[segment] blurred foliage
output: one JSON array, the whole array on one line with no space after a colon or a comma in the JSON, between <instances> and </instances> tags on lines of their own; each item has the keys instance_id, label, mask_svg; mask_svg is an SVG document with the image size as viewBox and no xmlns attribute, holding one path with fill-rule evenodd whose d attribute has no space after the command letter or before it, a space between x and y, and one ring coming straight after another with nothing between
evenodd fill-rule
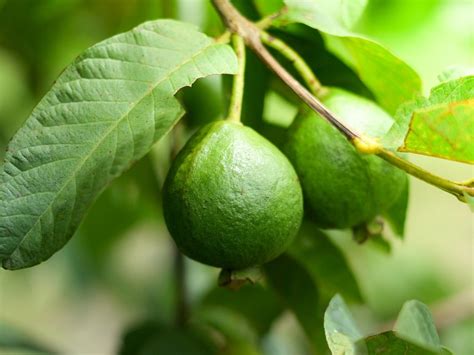
<instances>
[{"instance_id":1,"label":"blurred foliage","mask_svg":"<svg viewBox=\"0 0 474 355\"><path fill-rule=\"evenodd\" d=\"M103 353L164 353L283 354L310 354L314 348L326 348L322 324L323 310L336 290L354 302L363 299L365 305L357 305L356 320L369 327L393 319L406 299L417 298L428 304L442 300L461 288L445 268L458 263L457 280L472 285L472 254L470 263L454 255L438 256L445 252L445 234L414 235L423 229L413 230L418 215L434 208L432 200L420 202L408 212L415 216L407 226L409 236L402 246L394 242L392 254L388 256L369 246L358 247L350 238L349 233L330 233L330 239L316 231L300 238L287 254L267 266L267 280L260 285L247 286L236 292L216 287L217 270L191 262L186 263L190 323L184 328L175 328L176 292L173 263L174 247L167 234L161 214L160 187L168 167L172 138L168 137L146 158L109 186L91 209L78 234L62 253L38 268L13 274L0 270L0 322L18 327L62 352L86 350ZM173 17L194 23L211 35L217 35L223 30L219 19L208 0L0 0L0 158L7 142L68 63L92 44L146 21L160 17ZM472 33L472 2L440 0L369 0L367 8L355 27L358 32L375 38L413 66L423 77L425 92L438 82L439 72L451 65L474 67L474 37ZM278 144L299 105L294 96L248 51L243 120ZM341 87L372 99L374 94L350 67L328 50L319 31L306 26L293 25L271 32L289 42L305 58L324 85ZM179 94L186 109L184 139L199 125L225 116L229 81L215 77L201 81ZM469 319L440 330L441 342L460 354L474 353L472 338L474 322ZM282 1L254 1L240 0L235 3L248 16L254 19L277 10ZM473 229L454 227L449 239L464 246ZM450 223L448 208L438 207L440 216L447 215L445 223ZM423 245L410 243L410 237L430 240ZM404 228L393 215L397 233ZM411 248L411 254L400 255L400 248ZM278 57L293 74L292 64ZM411 197L419 193L416 185Z\"/></svg>"}]
</instances>

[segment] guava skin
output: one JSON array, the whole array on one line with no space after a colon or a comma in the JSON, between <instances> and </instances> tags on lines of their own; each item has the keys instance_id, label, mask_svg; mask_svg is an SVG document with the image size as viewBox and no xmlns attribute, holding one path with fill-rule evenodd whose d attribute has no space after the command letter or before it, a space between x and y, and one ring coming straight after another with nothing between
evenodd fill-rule
<instances>
[{"instance_id":1,"label":"guava skin","mask_svg":"<svg viewBox=\"0 0 474 355\"><path fill-rule=\"evenodd\" d=\"M334 127L316 113L308 111L298 116L288 130L288 138L283 149L297 171L303 188L307 215L322 228L348 228L370 221L391 206L402 192L406 177L405 173L376 156L359 153L349 141ZM372 111L371 117L377 117L374 113L377 107L380 111L380 122L379 131L383 131L383 126L387 127L387 114L370 101L342 90L333 90L323 101L328 108L344 120L344 116L352 114L350 119L355 120L354 113ZM371 104L375 107L366 107Z\"/></svg>"},{"instance_id":2,"label":"guava skin","mask_svg":"<svg viewBox=\"0 0 474 355\"><path fill-rule=\"evenodd\" d=\"M303 216L303 200L302 191L297 174L285 155L272 144L253 130L238 123L223 121L217 121L204 126L192 137L178 155L172 166L165 182L163 202L165 220L169 231L181 252L195 260L208 265L229 269L241 269L266 263L284 252L298 232Z\"/></svg>"}]
</instances>

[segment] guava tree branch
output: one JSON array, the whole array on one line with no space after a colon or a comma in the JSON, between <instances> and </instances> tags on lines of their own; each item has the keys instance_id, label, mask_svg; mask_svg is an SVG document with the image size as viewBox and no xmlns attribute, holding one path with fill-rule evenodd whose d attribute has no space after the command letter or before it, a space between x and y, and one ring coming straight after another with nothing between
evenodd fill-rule
<instances>
[{"instance_id":1,"label":"guava tree branch","mask_svg":"<svg viewBox=\"0 0 474 355\"><path fill-rule=\"evenodd\" d=\"M466 194L474 197L474 187L470 184L451 181L435 175L385 149L374 139L361 135L343 123L312 94L291 75L272 55L263 44L262 40L268 45L277 50L290 60L315 94L320 90L319 82L314 82L315 77L305 62L298 54L282 41L273 39L263 31L261 27L251 22L239 13L229 0L211 0L230 32L240 35L245 42L270 69L311 108L332 124L353 143L358 150L364 153L376 154L383 159L412 175L455 196L461 201L466 202ZM268 27L274 18L270 17L264 21L264 27Z\"/></svg>"}]
</instances>

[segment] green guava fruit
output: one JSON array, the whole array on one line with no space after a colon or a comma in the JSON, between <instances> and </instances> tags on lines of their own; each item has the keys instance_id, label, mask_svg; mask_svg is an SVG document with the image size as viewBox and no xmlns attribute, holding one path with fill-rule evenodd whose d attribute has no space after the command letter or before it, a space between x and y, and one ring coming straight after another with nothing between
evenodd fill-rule
<instances>
[{"instance_id":1,"label":"green guava fruit","mask_svg":"<svg viewBox=\"0 0 474 355\"><path fill-rule=\"evenodd\" d=\"M297 233L301 223L303 214L303 201L302 190L297 175L288 159L272 144L253 130L238 123L219 121L206 125L193 135L175 159L165 182L163 200L164 215L167 226L179 249L187 256L202 263L227 269L240 269L263 264L273 259L285 251Z\"/></svg>"},{"instance_id":2,"label":"green guava fruit","mask_svg":"<svg viewBox=\"0 0 474 355\"><path fill-rule=\"evenodd\" d=\"M305 198L305 208L308 216L322 228L348 228L370 221L394 204L404 187L407 178L405 173L376 156L359 153L349 141L333 126L313 111L301 112L290 127L283 149L295 168L301 181ZM380 137L392 126L393 120L387 113L371 101L340 89L330 89L329 93L323 98L322 102L348 126L357 127L360 132L372 137Z\"/></svg>"}]
</instances>

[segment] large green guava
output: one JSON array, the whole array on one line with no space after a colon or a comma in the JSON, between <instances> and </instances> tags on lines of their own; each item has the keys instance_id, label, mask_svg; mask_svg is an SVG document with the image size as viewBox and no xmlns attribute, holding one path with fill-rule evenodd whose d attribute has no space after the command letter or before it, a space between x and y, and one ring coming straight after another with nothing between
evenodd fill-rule
<instances>
[{"instance_id":1,"label":"large green guava","mask_svg":"<svg viewBox=\"0 0 474 355\"><path fill-rule=\"evenodd\" d=\"M375 155L360 154L349 141L334 127L313 111L305 111L298 116L289 128L287 140L283 149L295 168L301 181L305 197L305 206L307 213L321 228L345 228L368 222L391 206L397 199L405 185L406 174ZM393 122L392 118L372 101L340 89L330 89L329 94L323 98L322 102L347 125L358 128L360 132L373 137L379 137L389 129Z\"/></svg>"},{"instance_id":2,"label":"large green guava","mask_svg":"<svg viewBox=\"0 0 474 355\"><path fill-rule=\"evenodd\" d=\"M253 130L240 124L226 121L218 121L204 126L191 138L173 163L165 183L163 202L166 224L179 249L187 256L205 264L228 269L240 269L266 263L284 252L297 233L301 223L303 212L303 198L299 179L290 162L276 147Z\"/></svg>"}]
</instances>

